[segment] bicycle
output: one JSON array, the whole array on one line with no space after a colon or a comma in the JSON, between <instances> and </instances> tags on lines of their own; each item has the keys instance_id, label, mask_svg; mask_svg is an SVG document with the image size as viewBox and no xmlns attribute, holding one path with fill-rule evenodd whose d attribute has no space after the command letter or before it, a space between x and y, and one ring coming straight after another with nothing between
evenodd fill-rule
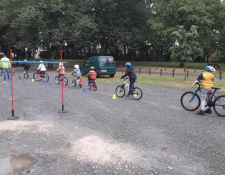
<instances>
[{"instance_id":1,"label":"bicycle","mask_svg":"<svg viewBox=\"0 0 225 175\"><path fill-rule=\"evenodd\" d=\"M81 87L81 83L80 78L78 79L76 75L73 75L73 78L72 83L73 87L76 87L76 84L80 89Z\"/></svg>"},{"instance_id":2,"label":"bicycle","mask_svg":"<svg viewBox=\"0 0 225 175\"><path fill-rule=\"evenodd\" d=\"M59 74L59 75L55 77L55 83L58 84L62 81L62 75ZM67 85L68 84L68 80L67 77L63 76L63 81L64 85Z\"/></svg>"},{"instance_id":3,"label":"bicycle","mask_svg":"<svg viewBox=\"0 0 225 175\"><path fill-rule=\"evenodd\" d=\"M29 70L25 69L27 70L24 70L24 78L28 79L29 77Z\"/></svg>"},{"instance_id":4,"label":"bicycle","mask_svg":"<svg viewBox=\"0 0 225 175\"><path fill-rule=\"evenodd\" d=\"M127 78L123 78L123 84L118 86L116 89L116 93L117 97L121 98L125 95L126 91L126 88L128 93L129 91L129 83L127 83L126 79L129 79ZM141 89L137 87L133 87L135 86L133 84L132 96L135 100L139 100L141 99L143 94Z\"/></svg>"},{"instance_id":5,"label":"bicycle","mask_svg":"<svg viewBox=\"0 0 225 175\"><path fill-rule=\"evenodd\" d=\"M188 91L190 92L185 92L181 97L180 101L183 108L188 111L193 111L197 110L200 106L201 102L199 95L197 93L202 91L200 83L196 83L197 87L194 91L195 92ZM222 88L212 87L213 91L214 90L210 99L207 98L209 98L208 94L206 99L207 105L206 103L205 107L213 107L213 108L215 112L218 116L225 117L225 95L215 96L215 93Z\"/></svg>"},{"instance_id":6,"label":"bicycle","mask_svg":"<svg viewBox=\"0 0 225 175\"><path fill-rule=\"evenodd\" d=\"M44 71L42 71L41 76L40 78L40 74L39 71L33 74L33 79L36 81L40 80L44 80L46 83L49 79L49 75Z\"/></svg>"},{"instance_id":7,"label":"bicycle","mask_svg":"<svg viewBox=\"0 0 225 175\"><path fill-rule=\"evenodd\" d=\"M94 80L90 80L90 82L88 84L89 89L94 89L92 90L97 91L97 86Z\"/></svg>"}]
</instances>

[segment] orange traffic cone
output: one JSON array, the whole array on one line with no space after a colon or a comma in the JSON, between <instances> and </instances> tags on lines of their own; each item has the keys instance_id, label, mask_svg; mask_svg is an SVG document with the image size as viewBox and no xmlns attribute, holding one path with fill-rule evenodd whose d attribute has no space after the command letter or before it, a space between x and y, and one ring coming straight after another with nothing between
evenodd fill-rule
<instances>
[{"instance_id":1,"label":"orange traffic cone","mask_svg":"<svg viewBox=\"0 0 225 175\"><path fill-rule=\"evenodd\" d=\"M104 90L104 92L107 92L108 91L106 87Z\"/></svg>"}]
</instances>

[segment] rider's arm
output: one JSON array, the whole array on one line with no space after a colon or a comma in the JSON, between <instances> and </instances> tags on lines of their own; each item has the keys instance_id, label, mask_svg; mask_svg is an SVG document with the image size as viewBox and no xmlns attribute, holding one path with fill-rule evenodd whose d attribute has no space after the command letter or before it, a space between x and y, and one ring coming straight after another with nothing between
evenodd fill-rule
<instances>
[{"instance_id":1,"label":"rider's arm","mask_svg":"<svg viewBox=\"0 0 225 175\"><path fill-rule=\"evenodd\" d=\"M192 85L193 88L194 86L194 85L202 80L203 80L203 74L201 73L197 79Z\"/></svg>"},{"instance_id":2,"label":"rider's arm","mask_svg":"<svg viewBox=\"0 0 225 175\"><path fill-rule=\"evenodd\" d=\"M90 71L87 75L88 78L90 75Z\"/></svg>"},{"instance_id":3,"label":"rider's arm","mask_svg":"<svg viewBox=\"0 0 225 175\"><path fill-rule=\"evenodd\" d=\"M121 75L121 79L127 76L129 72L129 70L126 70L125 74L122 76Z\"/></svg>"},{"instance_id":4,"label":"rider's arm","mask_svg":"<svg viewBox=\"0 0 225 175\"><path fill-rule=\"evenodd\" d=\"M42 69L41 68L41 63L37 69L38 70Z\"/></svg>"}]
</instances>

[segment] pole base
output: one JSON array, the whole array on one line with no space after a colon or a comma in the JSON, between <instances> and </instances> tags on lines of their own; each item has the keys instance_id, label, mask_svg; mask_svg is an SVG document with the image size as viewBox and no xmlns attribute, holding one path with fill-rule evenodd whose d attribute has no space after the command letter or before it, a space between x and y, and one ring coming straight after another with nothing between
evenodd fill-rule
<instances>
[{"instance_id":1,"label":"pole base","mask_svg":"<svg viewBox=\"0 0 225 175\"><path fill-rule=\"evenodd\" d=\"M68 113L68 111L64 110L59 110L58 113Z\"/></svg>"},{"instance_id":2,"label":"pole base","mask_svg":"<svg viewBox=\"0 0 225 175\"><path fill-rule=\"evenodd\" d=\"M11 116L6 119L8 120L16 120L20 118L15 116Z\"/></svg>"}]
</instances>

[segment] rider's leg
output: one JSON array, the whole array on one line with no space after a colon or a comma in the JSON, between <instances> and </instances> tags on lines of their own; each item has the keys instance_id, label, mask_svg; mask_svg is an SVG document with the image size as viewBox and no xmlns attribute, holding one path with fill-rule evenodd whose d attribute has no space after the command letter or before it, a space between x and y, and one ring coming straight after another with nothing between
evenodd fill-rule
<instances>
[{"instance_id":1,"label":"rider's leg","mask_svg":"<svg viewBox=\"0 0 225 175\"><path fill-rule=\"evenodd\" d=\"M210 104L212 101L211 97L212 99L213 89L210 89L206 90L208 102L210 99ZM208 106L210 107L204 112L207 113L211 114L212 112L212 106Z\"/></svg>"},{"instance_id":2,"label":"rider's leg","mask_svg":"<svg viewBox=\"0 0 225 175\"><path fill-rule=\"evenodd\" d=\"M135 81L135 78L134 80L132 79L131 78L130 82L128 95L131 95L133 90L133 86Z\"/></svg>"}]
</instances>

